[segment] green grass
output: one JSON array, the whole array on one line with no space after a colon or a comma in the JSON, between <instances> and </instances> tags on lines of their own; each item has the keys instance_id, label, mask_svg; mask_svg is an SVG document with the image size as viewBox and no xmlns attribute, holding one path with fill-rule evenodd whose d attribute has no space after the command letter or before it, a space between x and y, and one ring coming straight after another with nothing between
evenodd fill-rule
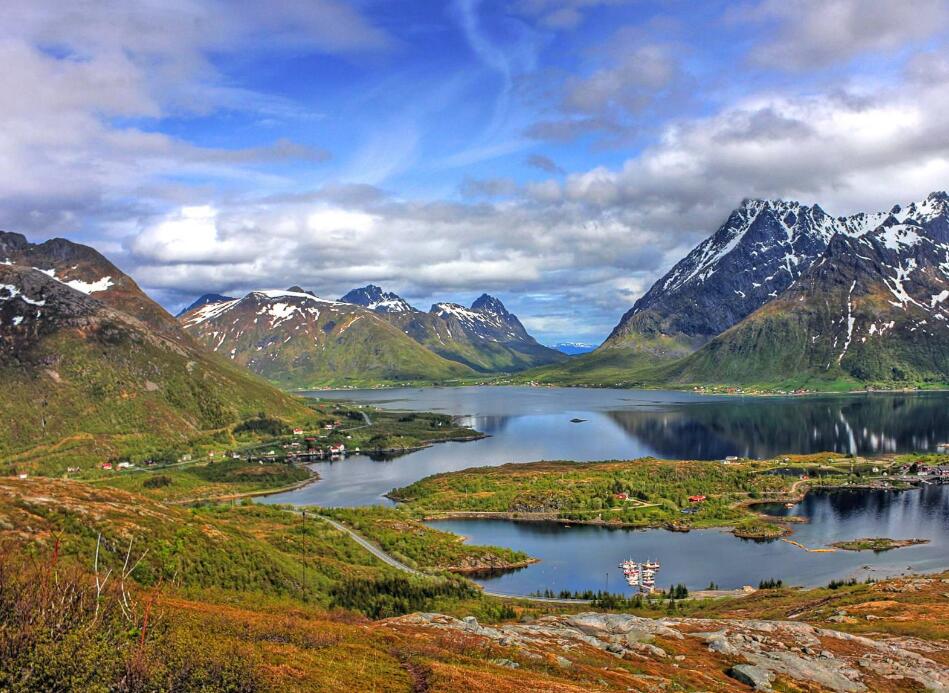
<instances>
[{"instance_id":1,"label":"green grass","mask_svg":"<svg viewBox=\"0 0 949 693\"><path fill-rule=\"evenodd\" d=\"M470 545L463 542L460 536L428 527L400 510L381 507L320 509L320 512L341 521L376 543L387 552L406 564L420 569L465 572L502 569L531 562L531 558L523 552L497 547Z\"/></svg>"},{"instance_id":2,"label":"green grass","mask_svg":"<svg viewBox=\"0 0 949 693\"><path fill-rule=\"evenodd\" d=\"M390 495L403 503L407 510L419 514L465 511L507 513L515 517L542 514L569 520L614 522L634 526L653 526L673 522L679 526L702 527L734 524L749 516L748 511L735 507L737 502L786 492L796 477L762 473L782 466L777 462L747 462L729 465L709 462L674 462L647 458L625 462L576 463L570 462L545 462L477 468L431 476L406 487L394 490ZM704 502L691 503L689 496L706 495ZM629 500L618 499L618 494L628 494Z\"/></svg>"},{"instance_id":3,"label":"green grass","mask_svg":"<svg viewBox=\"0 0 949 693\"><path fill-rule=\"evenodd\" d=\"M31 364L0 362L0 380L5 384L0 406L0 472L27 471L35 473L62 474L68 466L89 467L113 457L144 457L173 449L221 445L230 441L230 427L261 410L292 423L318 417L301 399L284 394L258 378L216 357L198 351L178 350L118 324L106 337L61 330L40 340L25 356Z\"/></svg>"},{"instance_id":4,"label":"green grass","mask_svg":"<svg viewBox=\"0 0 949 693\"><path fill-rule=\"evenodd\" d=\"M308 468L284 463L250 463L238 460L228 459L215 462L205 462L177 467L151 469L147 468L107 472L93 483L125 490L165 501L178 501L244 494L252 494L294 485L316 477Z\"/></svg>"},{"instance_id":5,"label":"green grass","mask_svg":"<svg viewBox=\"0 0 949 693\"><path fill-rule=\"evenodd\" d=\"M892 467L913 462L912 455L881 459L846 458L830 452L807 455L790 455L762 461L746 460L726 465L719 462L645 459L585 463L567 462L542 462L475 468L429 476L410 485L390 491L390 497L400 502L400 508L417 517L436 516L455 513L488 513L514 519L550 519L640 527L670 527L681 529L733 526L744 530L746 536L771 537L779 535L772 523L763 523L753 504L766 500L785 501L796 497L810 487L843 487L868 483L874 467L892 472ZM937 465L946 456L936 456L926 461ZM705 496L704 500L693 502L691 496ZM797 483L794 496L789 494Z\"/></svg>"}]
</instances>

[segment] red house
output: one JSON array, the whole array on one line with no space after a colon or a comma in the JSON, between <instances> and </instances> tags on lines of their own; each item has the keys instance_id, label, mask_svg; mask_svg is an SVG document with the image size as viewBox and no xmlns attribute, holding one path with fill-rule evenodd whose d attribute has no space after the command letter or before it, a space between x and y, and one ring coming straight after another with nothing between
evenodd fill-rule
<instances>
[{"instance_id":1,"label":"red house","mask_svg":"<svg viewBox=\"0 0 949 693\"><path fill-rule=\"evenodd\" d=\"M690 503L700 503L706 500L706 495L693 495L688 498Z\"/></svg>"}]
</instances>

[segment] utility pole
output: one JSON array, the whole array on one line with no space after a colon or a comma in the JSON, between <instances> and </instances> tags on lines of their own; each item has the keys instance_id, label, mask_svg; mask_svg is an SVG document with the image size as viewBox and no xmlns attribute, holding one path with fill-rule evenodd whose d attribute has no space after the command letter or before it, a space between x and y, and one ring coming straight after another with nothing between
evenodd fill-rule
<instances>
[{"instance_id":1,"label":"utility pole","mask_svg":"<svg viewBox=\"0 0 949 693\"><path fill-rule=\"evenodd\" d=\"M303 509L302 514L303 542L303 596L305 602L307 599L307 552L306 529L306 511Z\"/></svg>"}]
</instances>

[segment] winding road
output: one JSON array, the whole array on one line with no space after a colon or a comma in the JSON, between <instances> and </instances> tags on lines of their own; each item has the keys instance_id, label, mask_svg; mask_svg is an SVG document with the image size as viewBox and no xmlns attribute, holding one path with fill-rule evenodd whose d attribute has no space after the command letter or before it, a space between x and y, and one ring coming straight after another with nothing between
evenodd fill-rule
<instances>
[{"instance_id":1,"label":"winding road","mask_svg":"<svg viewBox=\"0 0 949 693\"><path fill-rule=\"evenodd\" d=\"M374 556L388 565L401 571L417 576L430 576L401 562L350 528L324 515L314 514L319 518L338 530L345 533L359 545L368 551ZM583 599L573 599L541 597L500 593L486 590L482 590L484 595L497 598L525 600L535 602L561 604L591 604L593 600Z\"/></svg>"}]
</instances>

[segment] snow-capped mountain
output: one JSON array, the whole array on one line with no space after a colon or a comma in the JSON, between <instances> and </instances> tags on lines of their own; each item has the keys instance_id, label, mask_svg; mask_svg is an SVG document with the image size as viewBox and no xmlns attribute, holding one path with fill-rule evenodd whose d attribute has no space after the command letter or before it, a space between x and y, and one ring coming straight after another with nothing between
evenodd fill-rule
<instances>
[{"instance_id":1,"label":"snow-capped mountain","mask_svg":"<svg viewBox=\"0 0 949 693\"><path fill-rule=\"evenodd\" d=\"M178 318L188 313L201 306L211 303L216 303L233 300L235 300L231 297L215 293L209 293L201 296L188 306L177 313L175 317Z\"/></svg>"},{"instance_id":2,"label":"snow-capped mountain","mask_svg":"<svg viewBox=\"0 0 949 693\"><path fill-rule=\"evenodd\" d=\"M433 304L428 312L419 311L399 296L374 285L369 285L349 292L339 300L370 308L414 340L444 358L464 364L480 372L509 372L563 360L561 354L538 343L527 331L515 315L509 312L498 298L484 293L469 306L446 302Z\"/></svg>"},{"instance_id":3,"label":"snow-capped mountain","mask_svg":"<svg viewBox=\"0 0 949 693\"><path fill-rule=\"evenodd\" d=\"M394 293L384 291L377 285L370 284L364 287L352 290L338 300L342 302L363 306L371 310L382 313L408 313L416 311L409 303Z\"/></svg>"},{"instance_id":4,"label":"snow-capped mountain","mask_svg":"<svg viewBox=\"0 0 949 693\"><path fill-rule=\"evenodd\" d=\"M895 207L888 212L855 214L849 217L832 217L817 205L810 207L795 202L756 200L745 200L713 235L704 241L653 286L623 317L603 347L629 347L662 356L675 357L689 353L741 320L783 292L822 256L834 236L860 238L885 224L925 225L931 234L945 233L949 222L949 206L945 193L933 193L923 201Z\"/></svg>"},{"instance_id":5,"label":"snow-capped mountain","mask_svg":"<svg viewBox=\"0 0 949 693\"><path fill-rule=\"evenodd\" d=\"M37 244L31 243L21 234L0 231L0 265L29 267L41 272L56 282L94 298L106 305L138 319L170 338L179 339L184 337L173 317L148 297L133 280L93 248L60 238L56 238Z\"/></svg>"},{"instance_id":6,"label":"snow-capped mountain","mask_svg":"<svg viewBox=\"0 0 949 693\"><path fill-rule=\"evenodd\" d=\"M551 346L551 348L555 349L565 354L572 356L588 353L596 349L598 345L580 342L562 342Z\"/></svg>"},{"instance_id":7,"label":"snow-capped mountain","mask_svg":"<svg viewBox=\"0 0 949 693\"><path fill-rule=\"evenodd\" d=\"M516 316L508 311L500 300L487 294L482 294L469 308L453 303L438 303L433 305L429 312L447 323L449 330L462 330L467 335L493 342L504 343L518 342L537 343L527 332Z\"/></svg>"},{"instance_id":8,"label":"snow-capped mountain","mask_svg":"<svg viewBox=\"0 0 949 693\"><path fill-rule=\"evenodd\" d=\"M772 382L814 379L837 379L876 383L944 383L949 381L949 229L946 222L949 200L944 193L935 193L920 204L894 209L889 214L856 225L832 238L825 252L784 292L683 361L677 378L689 382Z\"/></svg>"},{"instance_id":9,"label":"snow-capped mountain","mask_svg":"<svg viewBox=\"0 0 949 693\"><path fill-rule=\"evenodd\" d=\"M383 315L351 303L324 299L297 287L286 290L253 291L241 298L206 303L179 317L183 327L211 349L277 383L295 387L405 381L442 381L473 374L467 367L444 359L422 347L385 319Z\"/></svg>"}]
</instances>

